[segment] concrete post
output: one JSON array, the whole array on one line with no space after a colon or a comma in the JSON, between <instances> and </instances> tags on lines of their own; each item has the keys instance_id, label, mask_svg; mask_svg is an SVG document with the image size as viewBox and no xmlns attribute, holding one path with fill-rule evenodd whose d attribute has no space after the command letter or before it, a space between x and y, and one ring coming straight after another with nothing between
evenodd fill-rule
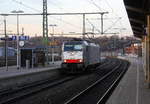
<instances>
[{"instance_id":1,"label":"concrete post","mask_svg":"<svg viewBox=\"0 0 150 104\"><path fill-rule=\"evenodd\" d=\"M26 69L29 69L30 65L30 61L28 60L26 60Z\"/></svg>"},{"instance_id":2,"label":"concrete post","mask_svg":"<svg viewBox=\"0 0 150 104\"><path fill-rule=\"evenodd\" d=\"M146 81L147 79L147 75L146 62L146 36L143 36L142 47L142 54L143 58L142 56L143 60L142 58L143 62L143 66L145 78Z\"/></svg>"}]
</instances>

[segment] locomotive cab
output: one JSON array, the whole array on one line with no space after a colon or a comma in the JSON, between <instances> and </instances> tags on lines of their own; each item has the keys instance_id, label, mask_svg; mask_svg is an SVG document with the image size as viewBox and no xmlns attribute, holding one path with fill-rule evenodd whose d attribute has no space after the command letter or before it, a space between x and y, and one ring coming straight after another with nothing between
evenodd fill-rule
<instances>
[{"instance_id":1,"label":"locomotive cab","mask_svg":"<svg viewBox=\"0 0 150 104\"><path fill-rule=\"evenodd\" d=\"M81 41L72 41L70 42L66 42L63 44L62 59L63 59L62 68L66 68L64 69L68 70L66 69L71 70L82 69L84 67L83 48L83 42Z\"/></svg>"},{"instance_id":2,"label":"locomotive cab","mask_svg":"<svg viewBox=\"0 0 150 104\"><path fill-rule=\"evenodd\" d=\"M62 48L62 62L61 66L64 71L67 72L82 72L89 68L91 66L96 64L100 62L100 50L99 46L94 43L92 43L85 41L81 40L83 41L72 41L64 42Z\"/></svg>"}]
</instances>

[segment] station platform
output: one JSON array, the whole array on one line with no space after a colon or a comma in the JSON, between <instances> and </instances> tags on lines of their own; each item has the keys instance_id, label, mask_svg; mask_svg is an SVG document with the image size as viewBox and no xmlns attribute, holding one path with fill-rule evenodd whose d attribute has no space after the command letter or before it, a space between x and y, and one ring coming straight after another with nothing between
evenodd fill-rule
<instances>
[{"instance_id":1,"label":"station platform","mask_svg":"<svg viewBox=\"0 0 150 104\"><path fill-rule=\"evenodd\" d=\"M119 84L114 91L106 103L107 104L150 104L150 89L148 89L148 88L145 81L144 77L144 73L142 58L130 57L121 57L123 58L130 61L131 64L128 70L122 79Z\"/></svg>"},{"instance_id":2,"label":"station platform","mask_svg":"<svg viewBox=\"0 0 150 104\"><path fill-rule=\"evenodd\" d=\"M46 67L42 67L28 68L30 69L23 68L17 69L17 66L9 66L8 68L4 67L0 67L0 79L7 78L11 77L24 75L36 73L45 71L52 70L60 68L61 62L62 61L57 61L53 63L51 63Z\"/></svg>"}]
</instances>

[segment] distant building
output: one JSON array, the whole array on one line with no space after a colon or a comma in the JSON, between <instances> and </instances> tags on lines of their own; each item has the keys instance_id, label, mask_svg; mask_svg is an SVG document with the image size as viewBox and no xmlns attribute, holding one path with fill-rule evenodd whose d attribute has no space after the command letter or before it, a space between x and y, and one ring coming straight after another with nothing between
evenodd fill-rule
<instances>
[{"instance_id":1,"label":"distant building","mask_svg":"<svg viewBox=\"0 0 150 104\"><path fill-rule=\"evenodd\" d=\"M139 56L142 56L142 48L141 44L133 44L129 47L126 47L125 50L126 53L129 54L135 54Z\"/></svg>"}]
</instances>

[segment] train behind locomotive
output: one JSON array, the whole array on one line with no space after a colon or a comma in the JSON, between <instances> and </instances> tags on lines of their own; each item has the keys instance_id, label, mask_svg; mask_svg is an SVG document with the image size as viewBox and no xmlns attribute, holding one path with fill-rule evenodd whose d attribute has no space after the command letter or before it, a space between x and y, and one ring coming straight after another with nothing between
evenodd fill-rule
<instances>
[{"instance_id":1,"label":"train behind locomotive","mask_svg":"<svg viewBox=\"0 0 150 104\"><path fill-rule=\"evenodd\" d=\"M61 67L62 65L62 69L66 72L81 72L86 70L90 68L89 67L94 65L100 63L100 49L99 45L96 44L91 42L81 40L79 41L68 41L63 43L62 50L62 62L63 60Z\"/></svg>"}]
</instances>

